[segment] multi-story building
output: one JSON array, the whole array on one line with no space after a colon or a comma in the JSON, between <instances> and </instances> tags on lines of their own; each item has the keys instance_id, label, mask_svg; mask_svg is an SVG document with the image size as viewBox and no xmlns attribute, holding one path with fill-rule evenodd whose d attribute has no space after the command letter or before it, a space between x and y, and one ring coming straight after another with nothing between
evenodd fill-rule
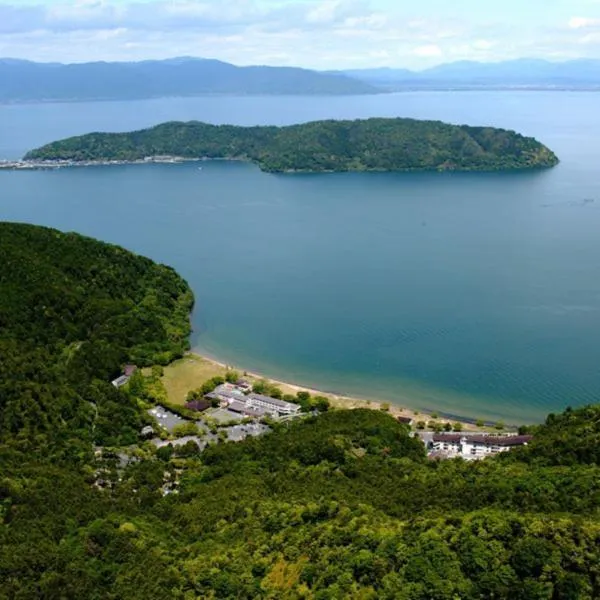
<instances>
[{"instance_id":1,"label":"multi-story building","mask_svg":"<svg viewBox=\"0 0 600 600\"><path fill-rule=\"evenodd\" d=\"M251 393L246 398L246 404L249 406L257 407L265 410L271 413L283 416L288 415L297 415L300 411L300 406L292 403L262 395L261 394Z\"/></svg>"},{"instance_id":2,"label":"multi-story building","mask_svg":"<svg viewBox=\"0 0 600 600\"><path fill-rule=\"evenodd\" d=\"M274 416L288 416L297 415L300 411L299 405L269 397L264 395L253 393L245 394L243 390L236 385L226 383L216 387L213 391L206 395L207 400L218 400L222 407L228 407L235 412L258 418L267 414Z\"/></svg>"},{"instance_id":3,"label":"multi-story building","mask_svg":"<svg viewBox=\"0 0 600 600\"><path fill-rule=\"evenodd\" d=\"M526 445L530 442L533 436L527 435L504 435L466 434L437 434L433 435L432 452L452 457L460 457L468 459L482 458L489 455L507 451L515 447Z\"/></svg>"},{"instance_id":4,"label":"multi-story building","mask_svg":"<svg viewBox=\"0 0 600 600\"><path fill-rule=\"evenodd\" d=\"M210 400L217 400L221 402L228 403L234 401L238 401L245 402L246 397L243 391L232 384L226 383L218 386L205 397Z\"/></svg>"}]
</instances>

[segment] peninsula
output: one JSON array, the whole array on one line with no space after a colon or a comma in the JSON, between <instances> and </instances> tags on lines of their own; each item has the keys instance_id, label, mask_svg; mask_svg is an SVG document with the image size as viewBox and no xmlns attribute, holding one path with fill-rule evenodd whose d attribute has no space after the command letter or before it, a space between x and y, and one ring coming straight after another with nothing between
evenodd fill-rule
<instances>
[{"instance_id":1,"label":"peninsula","mask_svg":"<svg viewBox=\"0 0 600 600\"><path fill-rule=\"evenodd\" d=\"M441 122L398 118L372 118L365 120L327 120L283 127L267 126L244 127L229 125L213 125L200 122L169 122L147 129L125 133L92 133L51 143L28 153L21 164L33 163L37 168L47 164L74 165L85 163L143 162L158 156L178 157L182 159L226 159L251 161L267 172L430 171L483 171L516 170L553 167L559 160L553 152L534 138L523 136L513 131L488 127L457 126Z\"/></svg>"}]
</instances>

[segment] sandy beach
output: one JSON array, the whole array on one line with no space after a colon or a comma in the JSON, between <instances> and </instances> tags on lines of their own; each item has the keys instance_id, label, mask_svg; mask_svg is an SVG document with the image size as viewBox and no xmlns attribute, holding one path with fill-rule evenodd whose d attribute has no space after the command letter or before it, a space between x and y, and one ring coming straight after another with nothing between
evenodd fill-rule
<instances>
[{"instance_id":1,"label":"sandy beach","mask_svg":"<svg viewBox=\"0 0 600 600\"><path fill-rule=\"evenodd\" d=\"M205 381L215 376L222 375L228 370L234 370L251 381L264 380L279 387L283 393L295 395L299 391L306 391L315 396L322 396L327 397L333 407L350 409L355 408L369 408L377 410L385 409L395 417L407 417L413 419L415 423L421 421L427 422L436 421L443 425L448 422L453 423L461 423L463 430L477 431L485 429L489 430L490 426L482 428L476 426L474 422L465 419L455 418L446 418L443 414L430 413L381 401L355 397L326 392L299 384L284 381L267 377L260 373L246 370L236 365L228 364L196 352L189 352L185 357L166 367L163 382L168 393L170 402L177 404L183 404L188 391L197 388Z\"/></svg>"}]
</instances>

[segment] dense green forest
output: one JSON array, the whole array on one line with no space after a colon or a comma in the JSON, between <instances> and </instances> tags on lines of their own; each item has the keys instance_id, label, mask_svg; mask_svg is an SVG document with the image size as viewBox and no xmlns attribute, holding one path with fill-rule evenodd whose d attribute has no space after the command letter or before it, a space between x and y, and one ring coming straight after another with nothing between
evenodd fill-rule
<instances>
[{"instance_id":1,"label":"dense green forest","mask_svg":"<svg viewBox=\"0 0 600 600\"><path fill-rule=\"evenodd\" d=\"M409 435L409 429L385 412L370 410L338 410L292 423L274 425L273 433L238 443L216 443L200 453L192 445L176 452L138 440L137 431L145 421L146 375L137 374L135 385L116 390L107 381L126 359L148 364L181 354L186 344L191 296L188 287L173 271L115 247L75 235L26 225L0 224L0 510L0 599L222 599L593 600L600 596L600 406L568 410L531 429L535 436L531 445L498 457L470 463L460 460L428 461L421 443ZM127 466L110 457L125 445L137 458ZM164 494L164 481L179 480L178 493ZM97 488L98 472L112 484ZM94 444L106 447L102 458L93 452Z\"/></svg>"},{"instance_id":2,"label":"dense green forest","mask_svg":"<svg viewBox=\"0 0 600 600\"><path fill-rule=\"evenodd\" d=\"M135 431L139 418L135 410L113 409L120 399L110 382L127 362L143 366L157 363L166 364L188 350L189 320L193 297L188 285L171 269L119 248L75 234L22 224L0 223L0 441L7 435L20 434L31 442L32 436L65 429L85 432L85 438L90 440L92 423L94 441L100 442L115 436L124 436L136 441Z\"/></svg>"},{"instance_id":3,"label":"dense green forest","mask_svg":"<svg viewBox=\"0 0 600 600\"><path fill-rule=\"evenodd\" d=\"M537 141L511 131L487 127L456 126L437 121L373 118L366 120L342 121L322 121L284 127L240 127L228 125L217 126L199 122L168 122L149 129L127 133L93 133L52 143L27 154L25 160L135 160L153 156L168 155L189 158L214 158L250 160L267 172L378 171L434 170L512 170L555 166L559 160L550 150Z\"/></svg>"}]
</instances>

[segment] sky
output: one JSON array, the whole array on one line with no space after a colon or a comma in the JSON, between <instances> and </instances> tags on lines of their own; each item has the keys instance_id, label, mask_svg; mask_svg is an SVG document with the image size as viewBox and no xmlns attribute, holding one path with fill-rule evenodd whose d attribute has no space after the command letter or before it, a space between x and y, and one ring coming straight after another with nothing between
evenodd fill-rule
<instances>
[{"instance_id":1,"label":"sky","mask_svg":"<svg viewBox=\"0 0 600 600\"><path fill-rule=\"evenodd\" d=\"M80 62L98 60L128 61L188 56L220 59L240 65L256 64L297 66L319 69L337 69L383 67L421 69L442 63L460 60L495 61L519 58L542 58L559 61L577 58L600 58L600 0L402 0L0 0L0 56L41 61Z\"/></svg>"}]
</instances>

